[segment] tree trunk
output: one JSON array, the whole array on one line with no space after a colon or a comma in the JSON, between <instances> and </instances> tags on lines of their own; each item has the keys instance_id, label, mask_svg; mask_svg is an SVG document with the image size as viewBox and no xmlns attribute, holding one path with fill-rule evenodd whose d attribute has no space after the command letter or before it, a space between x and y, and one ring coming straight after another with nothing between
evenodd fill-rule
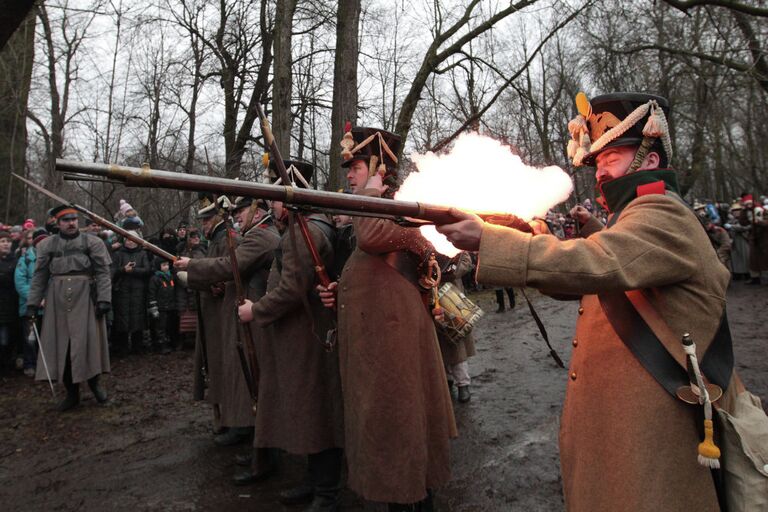
<instances>
[{"instance_id":1,"label":"tree trunk","mask_svg":"<svg viewBox=\"0 0 768 512\"><path fill-rule=\"evenodd\" d=\"M272 124L275 140L284 158L290 158L291 152L291 127L292 67L292 47L291 49L293 19L296 8L296 0L282 0L277 2L274 33L274 71Z\"/></svg>"},{"instance_id":2,"label":"tree trunk","mask_svg":"<svg viewBox=\"0 0 768 512\"><path fill-rule=\"evenodd\" d=\"M31 75L34 52L35 12L31 12L21 24L0 53L0 205L2 209L2 221L15 223L23 221L26 210L26 201L23 185L20 181L12 178L10 172L25 175L27 138L26 121L26 113L31 81Z\"/></svg>"},{"instance_id":3,"label":"tree trunk","mask_svg":"<svg viewBox=\"0 0 768 512\"><path fill-rule=\"evenodd\" d=\"M357 69L359 50L359 25L361 9L361 0L339 0L337 20L335 63L334 64L334 77L333 100L331 119L332 127L330 148L329 153L330 159L329 178L325 188L329 190L335 190L345 185L341 169L340 141L343 135L344 125L348 120L353 126L357 121L358 92L357 87Z\"/></svg>"}]
</instances>

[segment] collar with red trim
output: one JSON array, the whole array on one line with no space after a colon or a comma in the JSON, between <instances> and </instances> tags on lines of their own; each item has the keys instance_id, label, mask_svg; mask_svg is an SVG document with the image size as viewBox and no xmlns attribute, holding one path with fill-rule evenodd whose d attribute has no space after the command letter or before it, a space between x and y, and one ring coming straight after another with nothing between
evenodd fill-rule
<instances>
[{"instance_id":1,"label":"collar with red trim","mask_svg":"<svg viewBox=\"0 0 768 512\"><path fill-rule=\"evenodd\" d=\"M668 190L680 195L676 173L670 169L650 169L640 171L611 180L598 186L598 190L609 212L614 213L620 210L633 200L644 195L653 194L665 194Z\"/></svg>"}]
</instances>

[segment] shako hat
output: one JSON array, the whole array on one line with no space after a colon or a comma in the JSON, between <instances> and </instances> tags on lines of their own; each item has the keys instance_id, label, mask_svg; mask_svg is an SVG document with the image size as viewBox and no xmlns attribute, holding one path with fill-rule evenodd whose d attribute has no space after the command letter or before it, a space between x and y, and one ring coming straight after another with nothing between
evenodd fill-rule
<instances>
[{"instance_id":1,"label":"shako hat","mask_svg":"<svg viewBox=\"0 0 768 512\"><path fill-rule=\"evenodd\" d=\"M210 218L218 214L220 208L226 209L230 209L232 205L227 196L219 196L215 204L213 201L213 195L208 193L199 193L198 197L200 204L197 214L197 219L200 220Z\"/></svg>"},{"instance_id":2,"label":"shako hat","mask_svg":"<svg viewBox=\"0 0 768 512\"><path fill-rule=\"evenodd\" d=\"M312 188L310 184L314 171L313 165L307 162L298 160L283 160L286 169L289 177L292 183L288 184L283 183L278 171L276 162L271 159L268 163L268 177L273 184L286 185L292 185L301 188Z\"/></svg>"},{"instance_id":3,"label":"shako hat","mask_svg":"<svg viewBox=\"0 0 768 512\"><path fill-rule=\"evenodd\" d=\"M265 210L265 211L269 209L266 203L263 199L255 199L252 197L237 196L233 204L233 210L239 210L251 206L255 201L256 207Z\"/></svg>"},{"instance_id":4,"label":"shako hat","mask_svg":"<svg viewBox=\"0 0 768 512\"><path fill-rule=\"evenodd\" d=\"M672 156L671 140L666 120L669 114L669 102L661 96L642 93L623 92L602 95L589 100L583 92L576 95L576 104L579 114L567 124L572 138L568 145L568 155L576 166L586 165L593 166L598 154L607 148L622 146L639 146L645 137L649 137L661 140L661 149L669 161Z\"/></svg>"},{"instance_id":5,"label":"shako hat","mask_svg":"<svg viewBox=\"0 0 768 512\"><path fill-rule=\"evenodd\" d=\"M53 217L57 220L72 220L78 218L78 214L77 210L68 205L60 205L50 209L48 212L49 217Z\"/></svg>"},{"instance_id":6,"label":"shako hat","mask_svg":"<svg viewBox=\"0 0 768 512\"><path fill-rule=\"evenodd\" d=\"M396 168L398 164L397 154L401 145L401 136L382 129L366 127L352 127L348 122L341 143L342 167L347 167L356 160L363 160L370 163L374 156L378 166L382 164L391 168Z\"/></svg>"}]
</instances>

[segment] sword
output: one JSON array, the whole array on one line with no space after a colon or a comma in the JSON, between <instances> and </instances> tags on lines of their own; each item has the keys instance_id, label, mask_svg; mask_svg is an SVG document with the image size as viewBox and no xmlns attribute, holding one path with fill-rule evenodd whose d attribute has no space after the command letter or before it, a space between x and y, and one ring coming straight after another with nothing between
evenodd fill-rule
<instances>
[{"instance_id":1,"label":"sword","mask_svg":"<svg viewBox=\"0 0 768 512\"><path fill-rule=\"evenodd\" d=\"M31 322L32 328L31 333L37 342L40 352L41 357L45 371L51 390L54 400L56 396L54 388L45 356L43 348L35 321L33 319ZM32 336L29 337L32 338Z\"/></svg>"}]
</instances>

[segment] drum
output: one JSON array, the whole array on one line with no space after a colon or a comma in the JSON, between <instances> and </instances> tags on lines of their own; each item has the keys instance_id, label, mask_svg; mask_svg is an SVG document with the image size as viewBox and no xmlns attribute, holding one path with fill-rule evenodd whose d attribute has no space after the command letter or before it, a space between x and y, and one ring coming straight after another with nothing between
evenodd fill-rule
<instances>
[{"instance_id":1,"label":"drum","mask_svg":"<svg viewBox=\"0 0 768 512\"><path fill-rule=\"evenodd\" d=\"M447 282L440 287L438 294L439 305L444 311L443 320L436 320L436 327L439 333L453 343L457 343L471 332L476 323L484 314L483 310L468 298L453 283Z\"/></svg>"}]
</instances>

